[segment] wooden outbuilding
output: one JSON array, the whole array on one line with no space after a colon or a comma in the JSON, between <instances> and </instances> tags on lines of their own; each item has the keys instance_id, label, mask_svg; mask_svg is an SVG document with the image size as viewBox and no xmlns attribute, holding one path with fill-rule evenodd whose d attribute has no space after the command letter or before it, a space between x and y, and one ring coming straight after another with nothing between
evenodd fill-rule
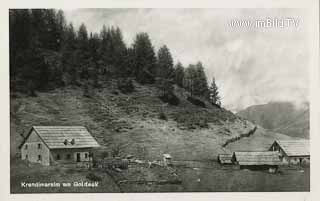
<instances>
[{"instance_id":1,"label":"wooden outbuilding","mask_svg":"<svg viewBox=\"0 0 320 201\"><path fill-rule=\"evenodd\" d=\"M163 162L165 166L169 166L172 165L172 158L170 154L163 154Z\"/></svg>"},{"instance_id":2,"label":"wooden outbuilding","mask_svg":"<svg viewBox=\"0 0 320 201\"><path fill-rule=\"evenodd\" d=\"M300 164L298 165L305 164L310 164L310 144L309 140L277 140L276 139L269 149L271 151L276 151L278 154L280 158L281 162L285 163L286 164Z\"/></svg>"},{"instance_id":3,"label":"wooden outbuilding","mask_svg":"<svg viewBox=\"0 0 320 201\"><path fill-rule=\"evenodd\" d=\"M219 154L217 159L220 164L232 164L232 154Z\"/></svg>"},{"instance_id":4,"label":"wooden outbuilding","mask_svg":"<svg viewBox=\"0 0 320 201\"><path fill-rule=\"evenodd\" d=\"M281 163L277 152L269 151L249 151L247 152L234 152L232 158L233 164L238 165L240 169L264 170L269 170L269 172L275 172L278 168L278 167Z\"/></svg>"},{"instance_id":5,"label":"wooden outbuilding","mask_svg":"<svg viewBox=\"0 0 320 201\"><path fill-rule=\"evenodd\" d=\"M33 126L30 130L28 134L22 143L19 147L21 151L21 156L22 160L27 160L31 162L39 163L43 165L49 165L55 163L75 163L75 164L84 162L88 163L92 162L92 149L100 146L97 142L84 126Z\"/></svg>"}]
</instances>

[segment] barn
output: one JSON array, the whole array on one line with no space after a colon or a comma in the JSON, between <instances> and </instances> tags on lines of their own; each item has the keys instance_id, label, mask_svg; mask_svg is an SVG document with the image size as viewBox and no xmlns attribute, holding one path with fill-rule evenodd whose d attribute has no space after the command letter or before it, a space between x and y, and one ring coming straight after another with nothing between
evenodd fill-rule
<instances>
[{"instance_id":1,"label":"barn","mask_svg":"<svg viewBox=\"0 0 320 201\"><path fill-rule=\"evenodd\" d=\"M306 164L310 164L310 157L309 140L276 140L274 142L269 149L270 151L274 151L278 152L281 161L286 164L295 164L299 165Z\"/></svg>"},{"instance_id":2,"label":"barn","mask_svg":"<svg viewBox=\"0 0 320 201\"><path fill-rule=\"evenodd\" d=\"M88 162L88 163L92 161L92 149L100 146L84 126L33 126L26 137L19 147L21 152L21 156L22 160L26 160L32 162L39 163L47 166L56 163L73 163Z\"/></svg>"},{"instance_id":3,"label":"barn","mask_svg":"<svg viewBox=\"0 0 320 201\"><path fill-rule=\"evenodd\" d=\"M232 158L233 164L238 165L240 169L264 170L268 170L271 172L275 172L278 168L278 167L281 163L277 152L269 151L250 151L244 152L246 151L242 152L234 152Z\"/></svg>"}]
</instances>

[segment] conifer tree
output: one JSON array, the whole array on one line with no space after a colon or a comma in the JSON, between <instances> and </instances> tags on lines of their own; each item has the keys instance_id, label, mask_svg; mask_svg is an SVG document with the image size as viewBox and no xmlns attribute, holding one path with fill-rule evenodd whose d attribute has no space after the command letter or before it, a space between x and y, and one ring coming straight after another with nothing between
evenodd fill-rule
<instances>
[{"instance_id":1,"label":"conifer tree","mask_svg":"<svg viewBox=\"0 0 320 201\"><path fill-rule=\"evenodd\" d=\"M195 91L196 89L195 85L196 81L196 69L195 65L191 64L186 68L185 72L184 81L184 88L188 91L190 92L191 96L195 95Z\"/></svg>"},{"instance_id":2,"label":"conifer tree","mask_svg":"<svg viewBox=\"0 0 320 201\"><path fill-rule=\"evenodd\" d=\"M163 78L169 79L173 79L174 75L173 60L173 59L169 50L167 46L165 45L159 49L157 56L158 56L157 63L157 76Z\"/></svg>"},{"instance_id":3,"label":"conifer tree","mask_svg":"<svg viewBox=\"0 0 320 201\"><path fill-rule=\"evenodd\" d=\"M204 71L204 68L201 62L198 62L195 66L196 73L194 82L195 88L194 94L198 96L201 96L207 98L209 94L208 91L208 84L206 75Z\"/></svg>"},{"instance_id":4,"label":"conifer tree","mask_svg":"<svg viewBox=\"0 0 320 201\"><path fill-rule=\"evenodd\" d=\"M220 99L218 88L215 81L215 79L213 76L211 84L209 88L209 99L212 104L215 105L221 106L221 97Z\"/></svg>"},{"instance_id":5,"label":"conifer tree","mask_svg":"<svg viewBox=\"0 0 320 201\"><path fill-rule=\"evenodd\" d=\"M146 33L141 33L137 34L133 45L134 57L134 70L137 81L143 84L149 83L153 83L155 81L156 69L156 62L157 62L154 50L148 34Z\"/></svg>"},{"instance_id":6,"label":"conifer tree","mask_svg":"<svg viewBox=\"0 0 320 201\"><path fill-rule=\"evenodd\" d=\"M180 62L179 62L175 65L174 69L174 73L175 75L174 80L175 82L178 86L183 87L183 82L185 75L183 74L185 74L184 70L185 72L184 68Z\"/></svg>"}]
</instances>

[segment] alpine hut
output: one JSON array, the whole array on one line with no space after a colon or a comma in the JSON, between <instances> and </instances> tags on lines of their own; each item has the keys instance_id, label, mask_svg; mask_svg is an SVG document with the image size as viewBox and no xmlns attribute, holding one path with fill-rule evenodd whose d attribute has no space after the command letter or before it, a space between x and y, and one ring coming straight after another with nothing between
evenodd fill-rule
<instances>
[{"instance_id":1,"label":"alpine hut","mask_svg":"<svg viewBox=\"0 0 320 201\"><path fill-rule=\"evenodd\" d=\"M100 146L84 126L33 126L30 130L28 134L22 143L19 147L21 151L21 157L22 159L48 166L54 162L63 163L92 162L92 148L96 148Z\"/></svg>"},{"instance_id":2,"label":"alpine hut","mask_svg":"<svg viewBox=\"0 0 320 201\"><path fill-rule=\"evenodd\" d=\"M249 151L247 152L234 152L232 158L233 164L238 165L240 169L242 169L263 170L268 169L270 173L271 172L275 172L278 168L278 167L281 163L277 152L269 151Z\"/></svg>"},{"instance_id":3,"label":"alpine hut","mask_svg":"<svg viewBox=\"0 0 320 201\"><path fill-rule=\"evenodd\" d=\"M271 151L276 151L279 155L281 161L286 164L309 164L310 162L310 157L309 140L276 140L271 146L269 149Z\"/></svg>"}]
</instances>

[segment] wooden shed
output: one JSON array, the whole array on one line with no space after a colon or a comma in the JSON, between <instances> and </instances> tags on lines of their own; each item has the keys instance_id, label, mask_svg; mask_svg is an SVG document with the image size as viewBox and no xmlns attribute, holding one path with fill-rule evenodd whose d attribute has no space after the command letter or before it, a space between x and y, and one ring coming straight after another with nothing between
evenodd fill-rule
<instances>
[{"instance_id":1,"label":"wooden shed","mask_svg":"<svg viewBox=\"0 0 320 201\"><path fill-rule=\"evenodd\" d=\"M282 162L286 164L310 164L310 147L309 140L304 140L300 139L302 140L278 140L274 141L274 142L269 149L271 151L275 151L279 154L281 162Z\"/></svg>"},{"instance_id":2,"label":"wooden shed","mask_svg":"<svg viewBox=\"0 0 320 201\"><path fill-rule=\"evenodd\" d=\"M232 154L219 154L217 159L220 164L232 164Z\"/></svg>"},{"instance_id":3,"label":"wooden shed","mask_svg":"<svg viewBox=\"0 0 320 201\"><path fill-rule=\"evenodd\" d=\"M172 165L172 158L170 154L163 154L163 162L165 166L169 166Z\"/></svg>"},{"instance_id":4,"label":"wooden shed","mask_svg":"<svg viewBox=\"0 0 320 201\"><path fill-rule=\"evenodd\" d=\"M232 158L233 164L239 165L239 168L242 169L262 170L267 169L271 172L275 172L278 168L278 167L281 163L277 152L269 151L254 151L250 152L234 152Z\"/></svg>"},{"instance_id":5,"label":"wooden shed","mask_svg":"<svg viewBox=\"0 0 320 201\"><path fill-rule=\"evenodd\" d=\"M27 136L19 147L21 151L21 156L22 160L27 160L31 162L39 163L43 165L49 165L55 162L60 163L71 163L92 162L92 149L100 146L84 126L33 126L30 130Z\"/></svg>"}]
</instances>

